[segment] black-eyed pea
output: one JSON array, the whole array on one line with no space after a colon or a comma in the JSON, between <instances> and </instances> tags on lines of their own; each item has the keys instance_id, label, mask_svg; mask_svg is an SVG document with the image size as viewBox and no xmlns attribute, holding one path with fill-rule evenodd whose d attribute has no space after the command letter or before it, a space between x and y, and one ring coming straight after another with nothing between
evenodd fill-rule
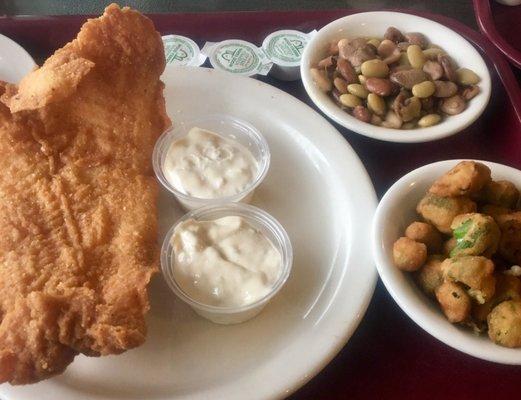
<instances>
[{"instance_id":1,"label":"black-eyed pea","mask_svg":"<svg viewBox=\"0 0 521 400\"><path fill-rule=\"evenodd\" d=\"M417 97L421 99L426 99L427 97L431 97L434 93L436 89L436 86L430 81L425 81L421 83L418 83L412 87L412 94Z\"/></svg>"},{"instance_id":2,"label":"black-eyed pea","mask_svg":"<svg viewBox=\"0 0 521 400\"><path fill-rule=\"evenodd\" d=\"M416 45L412 45L407 48L407 56L410 63L413 68L421 69L425 63L426 59L420 46Z\"/></svg>"},{"instance_id":3,"label":"black-eyed pea","mask_svg":"<svg viewBox=\"0 0 521 400\"><path fill-rule=\"evenodd\" d=\"M332 83L331 82L326 75L325 71L324 70L320 70L316 68L311 68L310 72L313 79L315 83L320 90L324 92L328 92L331 91L332 87Z\"/></svg>"},{"instance_id":4,"label":"black-eyed pea","mask_svg":"<svg viewBox=\"0 0 521 400\"><path fill-rule=\"evenodd\" d=\"M351 84L347 86L347 88L348 92L360 98L365 99L366 99L369 93L369 92L363 85L354 83L356 84Z\"/></svg>"},{"instance_id":5,"label":"black-eyed pea","mask_svg":"<svg viewBox=\"0 0 521 400\"><path fill-rule=\"evenodd\" d=\"M438 124L441 120L441 116L437 114L428 114L424 116L418 121L418 126L423 127L423 128L432 126Z\"/></svg>"},{"instance_id":6,"label":"black-eyed pea","mask_svg":"<svg viewBox=\"0 0 521 400\"><path fill-rule=\"evenodd\" d=\"M353 108L357 106L362 105L362 100L358 97L350 93L346 93L348 94L342 94L340 97L340 101L342 105L349 108Z\"/></svg>"},{"instance_id":7,"label":"black-eyed pea","mask_svg":"<svg viewBox=\"0 0 521 400\"><path fill-rule=\"evenodd\" d=\"M372 93L370 93L367 98L367 105L370 111L371 111L375 114L381 116L385 115L386 109L387 108L384 99L376 94Z\"/></svg>"},{"instance_id":8,"label":"black-eyed pea","mask_svg":"<svg viewBox=\"0 0 521 400\"><path fill-rule=\"evenodd\" d=\"M373 77L382 78L387 77L389 73L389 69L387 65L381 60L377 59L374 59L363 62L361 66L361 74L368 78Z\"/></svg>"},{"instance_id":9,"label":"black-eyed pea","mask_svg":"<svg viewBox=\"0 0 521 400\"><path fill-rule=\"evenodd\" d=\"M333 84L338 91L339 93L344 94L348 92L347 86L348 86L347 82L342 78L340 77L336 77L333 82Z\"/></svg>"},{"instance_id":10,"label":"black-eyed pea","mask_svg":"<svg viewBox=\"0 0 521 400\"><path fill-rule=\"evenodd\" d=\"M480 81L480 77L473 71L467 68L460 68L456 70L457 82L461 85L468 86L472 85L476 85Z\"/></svg>"}]
</instances>

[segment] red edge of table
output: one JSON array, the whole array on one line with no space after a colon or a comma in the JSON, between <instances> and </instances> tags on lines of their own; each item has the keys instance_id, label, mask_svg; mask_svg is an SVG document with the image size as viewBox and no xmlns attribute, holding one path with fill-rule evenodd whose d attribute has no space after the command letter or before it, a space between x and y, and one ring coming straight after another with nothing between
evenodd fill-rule
<instances>
[{"instance_id":1,"label":"red edge of table","mask_svg":"<svg viewBox=\"0 0 521 400\"><path fill-rule=\"evenodd\" d=\"M291 400L304 399L434 399L509 397L519 398L521 393L521 367L496 364L477 359L450 348L429 335L416 325L400 310L379 281L375 293L364 318L348 343L322 372L291 396ZM394 181L407 172L422 165L443 159L460 158L486 159L521 168L521 91L508 63L494 45L477 32L450 18L429 13L394 9L436 20L460 33L475 45L485 57L492 75L493 90L491 100L483 116L460 134L436 142L415 144L402 144L381 142L360 136L333 123L359 155L367 169L380 197ZM154 14L150 16L162 34L175 33L190 37L200 44L207 40L215 41L230 38L240 38L259 44L266 35L277 29L292 28L307 31L320 28L333 20L357 11L347 10L273 12L230 12L206 14ZM0 32L22 44L38 61L74 37L86 16L61 16L57 17L0 17ZM290 93L315 108L304 91L301 82L280 82L268 77L261 79ZM312 377L302 377L303 383Z\"/></svg>"},{"instance_id":2,"label":"red edge of table","mask_svg":"<svg viewBox=\"0 0 521 400\"><path fill-rule=\"evenodd\" d=\"M521 32L519 28L521 21L521 6L511 6L495 4L491 6L491 0L473 0L476 17L481 32L489 38L499 50L505 54L517 68L521 68L521 50L515 47L510 42L517 39L521 47ZM493 7L501 10L500 18L500 22L507 25L501 28L506 32L507 40L504 34L500 32L496 26L496 22L494 19Z\"/></svg>"}]
</instances>

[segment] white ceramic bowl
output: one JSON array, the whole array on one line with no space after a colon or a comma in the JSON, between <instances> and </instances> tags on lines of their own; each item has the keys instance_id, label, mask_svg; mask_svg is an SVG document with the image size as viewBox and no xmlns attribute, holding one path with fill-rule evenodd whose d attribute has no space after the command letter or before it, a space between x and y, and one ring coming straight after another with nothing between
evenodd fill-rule
<instances>
[{"instance_id":1,"label":"white ceramic bowl","mask_svg":"<svg viewBox=\"0 0 521 400\"><path fill-rule=\"evenodd\" d=\"M483 59L473 46L459 34L441 24L425 18L403 13L382 11L383 12L367 12L350 15L334 21L322 28L310 41L304 51L301 66L301 75L304 86L312 101L328 116L336 122L350 130L369 137L381 140L395 142L423 142L435 140L452 135L466 128L481 115L489 101L491 89L490 75ZM353 117L336 105L329 95L319 90L311 77L310 68L327 55L328 44L343 38L350 38L363 36L374 37L382 37L389 26L393 26L404 32L422 32L433 43L443 47L459 66L469 68L478 74L482 80L479 84L481 92L469 102L467 109L459 115L449 116L439 124L431 127L411 130L400 130L381 127L362 122Z\"/></svg>"},{"instance_id":2,"label":"white ceramic bowl","mask_svg":"<svg viewBox=\"0 0 521 400\"><path fill-rule=\"evenodd\" d=\"M17 43L4 35L0 35L0 80L1 80L11 83L17 83L36 66L36 65L33 59L26 50Z\"/></svg>"},{"instance_id":3,"label":"white ceramic bowl","mask_svg":"<svg viewBox=\"0 0 521 400\"><path fill-rule=\"evenodd\" d=\"M412 274L403 272L394 266L392 260L392 246L395 240L402 236L405 229L411 222L418 219L415 210L417 204L435 179L463 160L448 160L427 165L410 172L395 183L383 197L377 209L373 224L373 252L379 274L388 291L406 314L423 329L444 343L456 349L475 357L495 362L509 364L521 364L521 349L510 349L494 344L486 335L476 336L469 330L461 328L448 322L436 304L425 296L412 279ZM519 189L521 186L521 171L507 166L485 161L479 161L491 167L493 179L506 179L512 181Z\"/></svg>"}]
</instances>

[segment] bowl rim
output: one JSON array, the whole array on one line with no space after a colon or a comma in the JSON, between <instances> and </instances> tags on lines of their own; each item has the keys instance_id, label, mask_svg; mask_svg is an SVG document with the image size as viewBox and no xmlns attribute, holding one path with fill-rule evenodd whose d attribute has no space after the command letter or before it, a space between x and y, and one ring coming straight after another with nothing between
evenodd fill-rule
<instances>
[{"instance_id":1,"label":"bowl rim","mask_svg":"<svg viewBox=\"0 0 521 400\"><path fill-rule=\"evenodd\" d=\"M521 348L508 348L497 345L490 341L496 351L489 351L468 340L474 336L471 331L461 330L461 336L456 338L450 329L457 327L445 319L441 329L432 319L430 315L424 314L420 308L427 301L427 297L423 300L419 297L410 297L403 292L395 277L396 267L390 263L383 245L382 228L384 219L389 212L388 207L394 196L399 195L405 187L419 181L418 178L422 176L426 171L438 168L448 169L462 161L474 161L483 163L490 167L494 175L494 169L501 170L501 176L506 172L513 175L517 175L521 182L521 171L513 167L485 160L469 159L450 159L427 164L408 172L393 184L386 192L378 204L373 221L372 232L372 250L378 273L388 292L405 314L421 328L433 337L452 348L477 358L497 363L515 365L521 365ZM405 272L399 271L404 277L409 278ZM483 336L484 339L489 340L488 337ZM420 289L416 288L420 294Z\"/></svg>"},{"instance_id":2,"label":"bowl rim","mask_svg":"<svg viewBox=\"0 0 521 400\"><path fill-rule=\"evenodd\" d=\"M485 61L474 46L460 34L452 29L440 23L430 19L407 13L390 11L372 11L352 14L335 20L321 28L310 40L303 53L301 65L301 76L304 87L312 102L333 121L350 130L367 137L384 141L403 143L417 143L438 140L460 132L469 126L481 116L489 103L491 94L491 76ZM321 37L338 28L339 25L345 25L357 19L375 16L385 16L393 20L404 17L414 19L419 24L429 24L435 28L449 32L461 40L461 44L467 47L474 55L483 73L480 72L480 87L481 91L473 100L474 102L479 99L475 110L465 118L448 126L443 122L435 126L410 130L399 130L377 126L360 121L343 111L339 112L340 108L331 101L323 101L322 93L314 84L309 72L310 61L313 55L312 48L324 39ZM393 23L399 28L399 23Z\"/></svg>"}]
</instances>

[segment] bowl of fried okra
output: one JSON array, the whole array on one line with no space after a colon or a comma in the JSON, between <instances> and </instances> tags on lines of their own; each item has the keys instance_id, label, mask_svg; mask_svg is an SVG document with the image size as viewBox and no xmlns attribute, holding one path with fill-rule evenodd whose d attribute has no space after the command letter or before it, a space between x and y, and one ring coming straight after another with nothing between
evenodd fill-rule
<instances>
[{"instance_id":1,"label":"bowl of fried okra","mask_svg":"<svg viewBox=\"0 0 521 400\"><path fill-rule=\"evenodd\" d=\"M521 364L521 171L511 167L486 161L462 160L448 160L427 165L411 172L400 179L386 193L378 206L373 225L373 250L379 274L387 289L403 310L422 328L443 342L464 352L483 359L508 364Z\"/></svg>"}]
</instances>

